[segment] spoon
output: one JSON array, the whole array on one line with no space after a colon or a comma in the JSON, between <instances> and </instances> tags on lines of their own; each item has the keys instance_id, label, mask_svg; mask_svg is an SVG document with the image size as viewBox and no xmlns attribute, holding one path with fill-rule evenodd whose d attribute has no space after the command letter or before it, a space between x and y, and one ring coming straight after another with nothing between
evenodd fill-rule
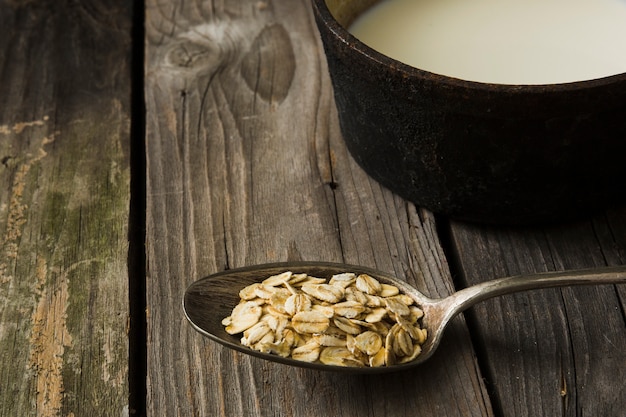
<instances>
[{"instance_id":1,"label":"spoon","mask_svg":"<svg viewBox=\"0 0 626 417\"><path fill-rule=\"evenodd\" d=\"M446 327L455 316L477 303L495 297L522 291L554 287L577 285L592 285L626 283L626 266L611 267L520 275L487 281L458 291L449 296L439 299L429 298L405 282L396 279L382 272L359 266L332 263L312 262L290 262L261 265L223 271L198 280L189 286L184 294L183 307L187 319L198 332L223 345L241 352L272 361L290 365L321 370L355 373L378 373L401 370L413 367L422 363L431 357L439 345ZM290 271L327 279L333 275L344 272L363 273L368 274L383 283L394 285L402 292L412 297L424 313L421 327L427 329L428 337L422 346L422 353L413 361L397 365L378 367L347 367L327 365L318 362L310 363L250 349L240 343L240 336L227 334L221 320L230 315L234 307L240 300L239 291L249 285L285 271Z\"/></svg>"}]
</instances>

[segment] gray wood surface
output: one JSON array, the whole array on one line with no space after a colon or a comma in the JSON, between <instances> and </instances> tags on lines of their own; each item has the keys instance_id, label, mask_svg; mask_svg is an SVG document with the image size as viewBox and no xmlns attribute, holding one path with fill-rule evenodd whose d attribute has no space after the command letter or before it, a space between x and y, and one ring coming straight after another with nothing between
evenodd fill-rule
<instances>
[{"instance_id":1,"label":"gray wood surface","mask_svg":"<svg viewBox=\"0 0 626 417\"><path fill-rule=\"evenodd\" d=\"M579 416L591 415L621 417L626 409L626 385L623 381L626 374L626 285L566 288L521 293L484 302L467 314L477 345L481 365L498 415L507 416L527 415L531 416L548 415ZM623 208L613 208L588 219L558 226L517 229L475 226L453 222L450 229L462 280L467 285L502 276L535 272L620 265L626 263L626 231L624 219L626 212Z\"/></svg>"},{"instance_id":2,"label":"gray wood surface","mask_svg":"<svg viewBox=\"0 0 626 417\"><path fill-rule=\"evenodd\" d=\"M228 268L284 260L314 260L356 263L394 273L433 295L446 295L453 287L431 215L398 198L371 181L348 156L340 136L325 62L307 1L238 1L218 3L204 2L177 4L148 2L146 30L147 177L148 325L148 415L303 416L408 415L491 416L490 406L462 319L451 328L445 345L432 363L411 372L375 377L357 377L294 369L231 352L197 334L186 322L181 312L181 300L185 287L202 276Z\"/></svg>"},{"instance_id":3,"label":"gray wood surface","mask_svg":"<svg viewBox=\"0 0 626 417\"><path fill-rule=\"evenodd\" d=\"M130 11L124 1L44 2L16 2L2 0L0 4L0 182L0 361L0 416L120 416L128 413L128 326L129 310L127 261L129 200L130 50Z\"/></svg>"},{"instance_id":4,"label":"gray wood surface","mask_svg":"<svg viewBox=\"0 0 626 417\"><path fill-rule=\"evenodd\" d=\"M276 261L309 260L359 264L395 274L431 296L445 296L455 289L497 277L522 273L624 264L626 260L626 209L618 206L575 223L546 227L506 228L473 225L439 218L390 193L368 177L352 160L342 141L325 61L308 0L145 1L145 40L137 28L144 23L129 2L118 0L0 2L0 326L0 416L418 416L532 417L561 415L623 417L626 409L626 286L562 288L516 294L478 304L452 323L437 354L424 365L407 372L377 376L342 375L286 367L230 351L196 333L184 318L181 302L185 288L195 280L223 269ZM133 52L145 45L145 85L132 73ZM146 340L141 331L143 304L142 250L145 242ZM131 95L144 92L145 122ZM145 140L145 179L141 157L142 147L131 147L133 139ZM146 201L144 237L139 211Z\"/></svg>"}]
</instances>

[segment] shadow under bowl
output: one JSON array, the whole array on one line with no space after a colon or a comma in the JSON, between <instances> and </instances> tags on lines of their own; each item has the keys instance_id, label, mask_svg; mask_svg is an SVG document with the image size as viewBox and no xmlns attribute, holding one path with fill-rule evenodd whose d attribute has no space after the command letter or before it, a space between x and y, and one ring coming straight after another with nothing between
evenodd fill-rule
<instances>
[{"instance_id":1,"label":"shadow under bowl","mask_svg":"<svg viewBox=\"0 0 626 417\"><path fill-rule=\"evenodd\" d=\"M558 84L534 85L513 85L473 82L436 74L406 65L377 52L354 37L346 29L359 14L374 4L377 0L312 0L313 10L326 55L343 137L352 156L370 176L397 194L433 212L468 221L497 224L527 224L571 220L624 200L626 179L626 73L593 80Z\"/></svg>"}]
</instances>

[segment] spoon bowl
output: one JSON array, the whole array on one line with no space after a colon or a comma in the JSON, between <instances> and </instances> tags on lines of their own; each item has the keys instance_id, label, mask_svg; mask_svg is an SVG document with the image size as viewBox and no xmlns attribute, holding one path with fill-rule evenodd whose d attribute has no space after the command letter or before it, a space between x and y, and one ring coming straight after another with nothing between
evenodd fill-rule
<instances>
[{"instance_id":1,"label":"spoon bowl","mask_svg":"<svg viewBox=\"0 0 626 417\"><path fill-rule=\"evenodd\" d=\"M417 366L431 357L439 345L446 327L456 315L477 303L487 299L516 292L537 289L573 285L592 285L626 283L626 266L599 268L571 271L539 273L502 278L484 282L458 291L447 297L439 299L429 298L408 284L385 273L361 266L334 263L312 262L289 262L268 264L229 270L217 273L201 279L191 284L184 294L183 307L186 318L196 330L205 336L225 346L244 353L272 361L294 366L347 373L379 373L403 370ZM421 327L427 330L428 336L422 347L422 353L414 360L408 363L379 367L346 367L305 362L253 350L241 344L239 336L227 334L221 320L230 315L233 308L240 302L239 291L250 284L262 281L270 276L279 274L285 271L290 271L327 279L333 275L345 272L352 272L356 274L367 274L386 284L395 285L402 292L412 297L417 305L424 311Z\"/></svg>"}]
</instances>

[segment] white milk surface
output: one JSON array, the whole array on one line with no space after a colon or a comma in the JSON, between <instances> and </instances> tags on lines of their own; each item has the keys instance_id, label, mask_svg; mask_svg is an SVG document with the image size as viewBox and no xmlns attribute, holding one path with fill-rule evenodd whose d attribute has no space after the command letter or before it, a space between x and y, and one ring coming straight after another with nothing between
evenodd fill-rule
<instances>
[{"instance_id":1,"label":"white milk surface","mask_svg":"<svg viewBox=\"0 0 626 417\"><path fill-rule=\"evenodd\" d=\"M383 0L356 20L350 28L350 32L373 49L414 67L439 74L472 81L506 84L540 84L561 83L594 79L626 72L626 0Z\"/></svg>"}]
</instances>

